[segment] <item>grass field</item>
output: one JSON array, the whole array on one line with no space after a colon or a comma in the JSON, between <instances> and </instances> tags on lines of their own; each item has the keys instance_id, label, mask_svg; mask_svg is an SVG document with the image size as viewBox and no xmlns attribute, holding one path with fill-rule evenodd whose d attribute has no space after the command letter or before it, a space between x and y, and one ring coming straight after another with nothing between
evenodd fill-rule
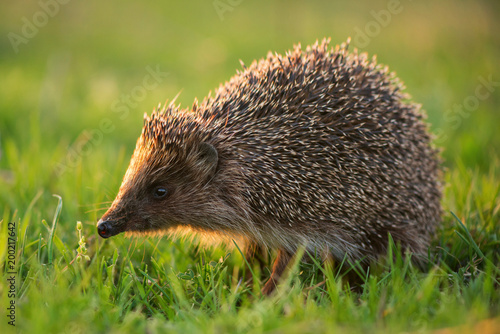
<instances>
[{"instance_id":1,"label":"grass field","mask_svg":"<svg viewBox=\"0 0 500 334\"><path fill-rule=\"evenodd\" d=\"M2 270L0 285L0 333L123 333L130 332L229 333L252 332L293 333L352 332L375 333L401 332L472 333L500 333L500 12L499 1L364 1L348 3L313 1L236 1L222 0L198 2L68 1L43 1L3 2L0 7L0 266ZM445 169L444 221L429 251L430 261L427 272L419 271L400 257L382 264L367 275L361 288L351 291L332 268L296 263L275 297L261 297L259 280L249 287L238 280L248 269L237 249L203 249L191 242L162 239L128 239L120 235L107 241L97 237L95 223L114 198L141 129L143 113L181 93L178 100L184 107L203 97L234 74L241 58L246 64L270 51L284 52L300 41L303 46L327 36L337 45L352 36L352 46L376 55L379 62L389 65L405 83L408 91L425 109L438 146L442 147ZM156 72L153 85L144 86L144 79Z\"/></svg>"}]
</instances>

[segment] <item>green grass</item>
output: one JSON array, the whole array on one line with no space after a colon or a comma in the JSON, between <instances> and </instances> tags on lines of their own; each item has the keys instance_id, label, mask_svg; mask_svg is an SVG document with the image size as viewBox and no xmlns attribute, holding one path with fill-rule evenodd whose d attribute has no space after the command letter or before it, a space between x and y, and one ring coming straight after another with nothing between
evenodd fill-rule
<instances>
[{"instance_id":1,"label":"green grass","mask_svg":"<svg viewBox=\"0 0 500 334\"><path fill-rule=\"evenodd\" d=\"M3 4L0 17L0 99L0 270L1 333L14 332L4 313L9 304L8 222L16 222L16 329L26 333L157 332L201 333L246 332L304 333L337 332L423 332L446 328L474 332L483 326L500 327L500 111L500 86L496 85L472 110L457 114L453 108L469 100L485 77L500 82L500 36L499 5L495 1L457 2L401 1L403 8L363 49L398 73L416 102L422 103L434 131L440 135L435 142L443 148L445 175L444 218L429 252L430 262L426 271L419 271L401 257L391 258L364 276L364 284L355 290L344 284L336 270L314 263L296 263L274 297L262 298L258 278L249 287L239 280L249 270L237 249L202 249L195 243L162 239L129 239L119 236L106 241L96 235L95 223L115 196L142 124L142 113L182 92L177 100L186 106L232 76L242 60L247 64L271 50L284 52L298 41L305 45L325 36L332 36L332 44L340 43L373 20L372 13L388 8L386 1L365 1L353 3L243 1L220 19L211 1L187 5L177 2L163 4L108 1L69 2L15 54L6 35L10 32L20 33L24 17L31 19L40 8L37 1ZM148 66L170 73L125 113L113 111L113 104L142 84ZM112 131L102 124L104 118L110 121Z\"/></svg>"}]
</instances>

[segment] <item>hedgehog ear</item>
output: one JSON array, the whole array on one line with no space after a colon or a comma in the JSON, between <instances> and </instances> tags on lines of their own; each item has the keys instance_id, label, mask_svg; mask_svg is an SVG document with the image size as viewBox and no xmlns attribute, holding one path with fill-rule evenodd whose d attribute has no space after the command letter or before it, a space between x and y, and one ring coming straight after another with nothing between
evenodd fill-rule
<instances>
[{"instance_id":1,"label":"hedgehog ear","mask_svg":"<svg viewBox=\"0 0 500 334\"><path fill-rule=\"evenodd\" d=\"M208 179L212 178L216 171L218 163L218 153L215 147L208 143L205 142L200 144L199 151L200 166L201 166Z\"/></svg>"}]
</instances>

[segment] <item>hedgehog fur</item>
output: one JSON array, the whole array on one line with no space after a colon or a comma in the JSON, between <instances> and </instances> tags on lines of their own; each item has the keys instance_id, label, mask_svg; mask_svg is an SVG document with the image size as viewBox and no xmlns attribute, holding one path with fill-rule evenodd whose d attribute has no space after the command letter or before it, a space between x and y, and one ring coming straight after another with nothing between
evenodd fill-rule
<instances>
[{"instance_id":1,"label":"hedgehog fur","mask_svg":"<svg viewBox=\"0 0 500 334\"><path fill-rule=\"evenodd\" d=\"M312 251L320 250L340 261L345 258L366 263L386 254L389 235L417 259L425 256L433 232L440 221L441 211L440 203L441 193L439 159L437 150L431 146L431 138L419 106L410 102L400 81L389 70L363 54L349 52L346 44L330 49L328 39L302 50L300 44L283 56L269 53L266 58L245 67L201 103L195 102L191 109L183 109L173 104L154 110L151 116L145 115L144 127L117 197L98 225L100 235L106 237L121 233L198 234L205 238L229 243L233 240L293 255L301 245ZM152 194L160 188L162 197Z\"/></svg>"}]
</instances>

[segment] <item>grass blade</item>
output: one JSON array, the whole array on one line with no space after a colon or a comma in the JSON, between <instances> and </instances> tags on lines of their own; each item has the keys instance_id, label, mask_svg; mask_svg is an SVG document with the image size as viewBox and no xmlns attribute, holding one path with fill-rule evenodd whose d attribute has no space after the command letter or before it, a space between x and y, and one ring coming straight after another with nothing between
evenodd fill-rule
<instances>
[{"instance_id":1,"label":"grass blade","mask_svg":"<svg viewBox=\"0 0 500 334\"><path fill-rule=\"evenodd\" d=\"M57 225L58 220L62 209L62 198L58 195L54 194L53 196L58 198L58 204L54 216L51 230L48 243L48 264L51 265L53 261L53 242Z\"/></svg>"}]
</instances>

